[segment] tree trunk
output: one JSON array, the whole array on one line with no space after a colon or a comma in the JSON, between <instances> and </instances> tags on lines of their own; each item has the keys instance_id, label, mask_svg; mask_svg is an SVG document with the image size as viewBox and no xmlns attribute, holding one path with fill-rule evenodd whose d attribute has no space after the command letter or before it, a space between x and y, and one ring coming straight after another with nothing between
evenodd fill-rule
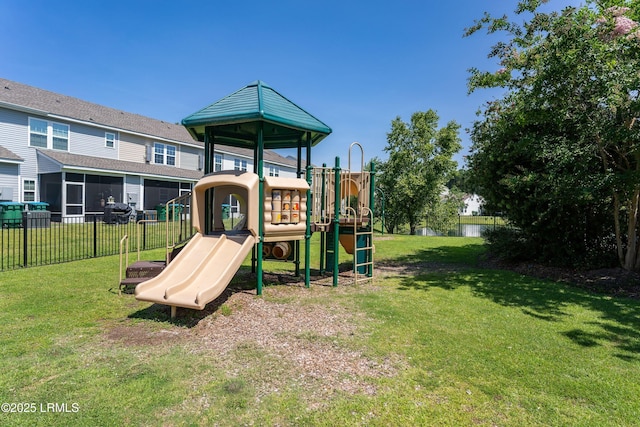
<instances>
[{"instance_id":1,"label":"tree trunk","mask_svg":"<svg viewBox=\"0 0 640 427\"><path fill-rule=\"evenodd\" d=\"M637 262L638 252L637 230L638 210L638 204L640 196L640 190L635 189L629 203L627 217L628 221L626 253L623 268L627 270L635 270Z\"/></svg>"},{"instance_id":2,"label":"tree trunk","mask_svg":"<svg viewBox=\"0 0 640 427\"><path fill-rule=\"evenodd\" d=\"M621 266L625 265L624 264L624 248L623 246L620 225L620 203L618 194L614 193L613 197L614 203L614 221L616 241L618 259Z\"/></svg>"}]
</instances>

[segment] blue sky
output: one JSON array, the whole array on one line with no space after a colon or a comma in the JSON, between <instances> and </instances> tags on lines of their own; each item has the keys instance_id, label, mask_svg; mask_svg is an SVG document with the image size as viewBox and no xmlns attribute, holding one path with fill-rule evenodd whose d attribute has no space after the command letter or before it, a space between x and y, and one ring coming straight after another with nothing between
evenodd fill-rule
<instances>
[{"instance_id":1,"label":"blue sky","mask_svg":"<svg viewBox=\"0 0 640 427\"><path fill-rule=\"evenodd\" d=\"M331 127L334 132L312 151L312 162L333 164L334 156L341 156L345 165L349 145L356 140L364 146L366 160L376 156L385 158L386 135L396 115L407 121L415 111L437 110L443 127L451 119L461 124L464 149L455 158L461 167L470 142L464 129L471 126L482 103L500 94L483 90L468 96L466 84L470 67L491 70L500 68L486 56L496 39L479 33L470 38L463 38L463 31L486 11L498 14L513 12L517 0L398 1L275 1L120 1L62 1L4 0L0 4L1 77L126 111L175 122L256 80L260 79ZM551 0L547 8L558 9L580 1Z\"/></svg>"}]
</instances>

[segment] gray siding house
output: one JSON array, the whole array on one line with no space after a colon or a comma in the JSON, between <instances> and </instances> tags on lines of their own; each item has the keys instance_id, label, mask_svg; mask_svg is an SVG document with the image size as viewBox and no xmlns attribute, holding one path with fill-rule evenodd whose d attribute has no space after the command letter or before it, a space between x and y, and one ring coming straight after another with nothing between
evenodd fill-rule
<instances>
[{"instance_id":1,"label":"gray siding house","mask_svg":"<svg viewBox=\"0 0 640 427\"><path fill-rule=\"evenodd\" d=\"M81 217L90 214L103 212L106 200L111 196L118 202L126 203L138 210L153 209L158 205L191 190L192 186L203 176L204 144L195 140L183 126L122 111L4 79L0 79L0 201L26 202L39 201L49 203L49 210L64 217ZM253 171L253 151L216 145L214 160L216 170L235 169ZM296 160L270 151L265 153L265 176L296 177ZM234 212L236 200L230 200Z\"/></svg>"}]
</instances>

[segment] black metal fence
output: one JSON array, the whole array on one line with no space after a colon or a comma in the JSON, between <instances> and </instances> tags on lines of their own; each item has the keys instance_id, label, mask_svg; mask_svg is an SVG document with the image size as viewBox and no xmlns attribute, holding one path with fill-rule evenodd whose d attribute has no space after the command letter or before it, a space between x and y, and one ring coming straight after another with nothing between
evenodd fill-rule
<instances>
[{"instance_id":1,"label":"black metal fence","mask_svg":"<svg viewBox=\"0 0 640 427\"><path fill-rule=\"evenodd\" d=\"M500 227L508 227L510 226L506 220L499 216L474 216L459 215L454 220L436 221L429 218L425 219L424 227L419 228L417 234L428 236L442 236L465 237L481 237L484 230L493 230Z\"/></svg>"},{"instance_id":2,"label":"black metal fence","mask_svg":"<svg viewBox=\"0 0 640 427\"><path fill-rule=\"evenodd\" d=\"M131 215L108 212L104 214L88 214L83 217L66 217L59 214L44 212L22 212L22 219L3 223L0 232L0 271L66 262L90 258L119 254L122 238L128 236L124 241L130 252L167 247L167 234L170 242L183 241L189 238L193 232L188 211L179 212L167 212L167 216L160 219L135 213Z\"/></svg>"}]
</instances>

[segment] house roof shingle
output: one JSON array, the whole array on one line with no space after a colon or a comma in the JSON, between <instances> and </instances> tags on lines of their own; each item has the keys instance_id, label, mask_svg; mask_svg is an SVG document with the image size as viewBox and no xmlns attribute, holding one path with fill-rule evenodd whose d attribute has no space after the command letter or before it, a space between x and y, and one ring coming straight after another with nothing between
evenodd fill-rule
<instances>
[{"instance_id":1,"label":"house roof shingle","mask_svg":"<svg viewBox=\"0 0 640 427\"><path fill-rule=\"evenodd\" d=\"M202 145L202 143L195 141L184 127L178 124L174 124L132 113L126 112L96 104L72 97L56 93L4 79L0 79L0 101L6 103L41 111L47 113L95 124L163 138L179 142L195 145Z\"/></svg>"},{"instance_id":2,"label":"house roof shingle","mask_svg":"<svg viewBox=\"0 0 640 427\"><path fill-rule=\"evenodd\" d=\"M199 180L203 175L202 171L189 170L169 166L143 163L110 159L74 154L57 150L41 149L37 149L38 153L47 157L63 166L75 168L85 168L95 170L113 171L151 176L171 177L194 180Z\"/></svg>"},{"instance_id":3,"label":"house roof shingle","mask_svg":"<svg viewBox=\"0 0 640 427\"><path fill-rule=\"evenodd\" d=\"M20 162L25 160L23 158L14 153L10 150L2 146L0 146L0 159L12 161L16 161Z\"/></svg>"},{"instance_id":4,"label":"house roof shingle","mask_svg":"<svg viewBox=\"0 0 640 427\"><path fill-rule=\"evenodd\" d=\"M5 79L0 78L0 107L3 104L36 110L42 113L59 116L107 127L165 139L181 143L195 145L202 147L203 143L193 139L191 135L183 125L170 123L137 114L122 111L42 89ZM265 150L264 155L265 161L295 167L297 162L269 150ZM253 151L248 149L228 146L218 150L246 157L253 158ZM85 163L94 162L93 158L89 158ZM0 152L0 158L4 158L2 152ZM123 162L128 163L139 164L132 162Z\"/></svg>"}]
</instances>

